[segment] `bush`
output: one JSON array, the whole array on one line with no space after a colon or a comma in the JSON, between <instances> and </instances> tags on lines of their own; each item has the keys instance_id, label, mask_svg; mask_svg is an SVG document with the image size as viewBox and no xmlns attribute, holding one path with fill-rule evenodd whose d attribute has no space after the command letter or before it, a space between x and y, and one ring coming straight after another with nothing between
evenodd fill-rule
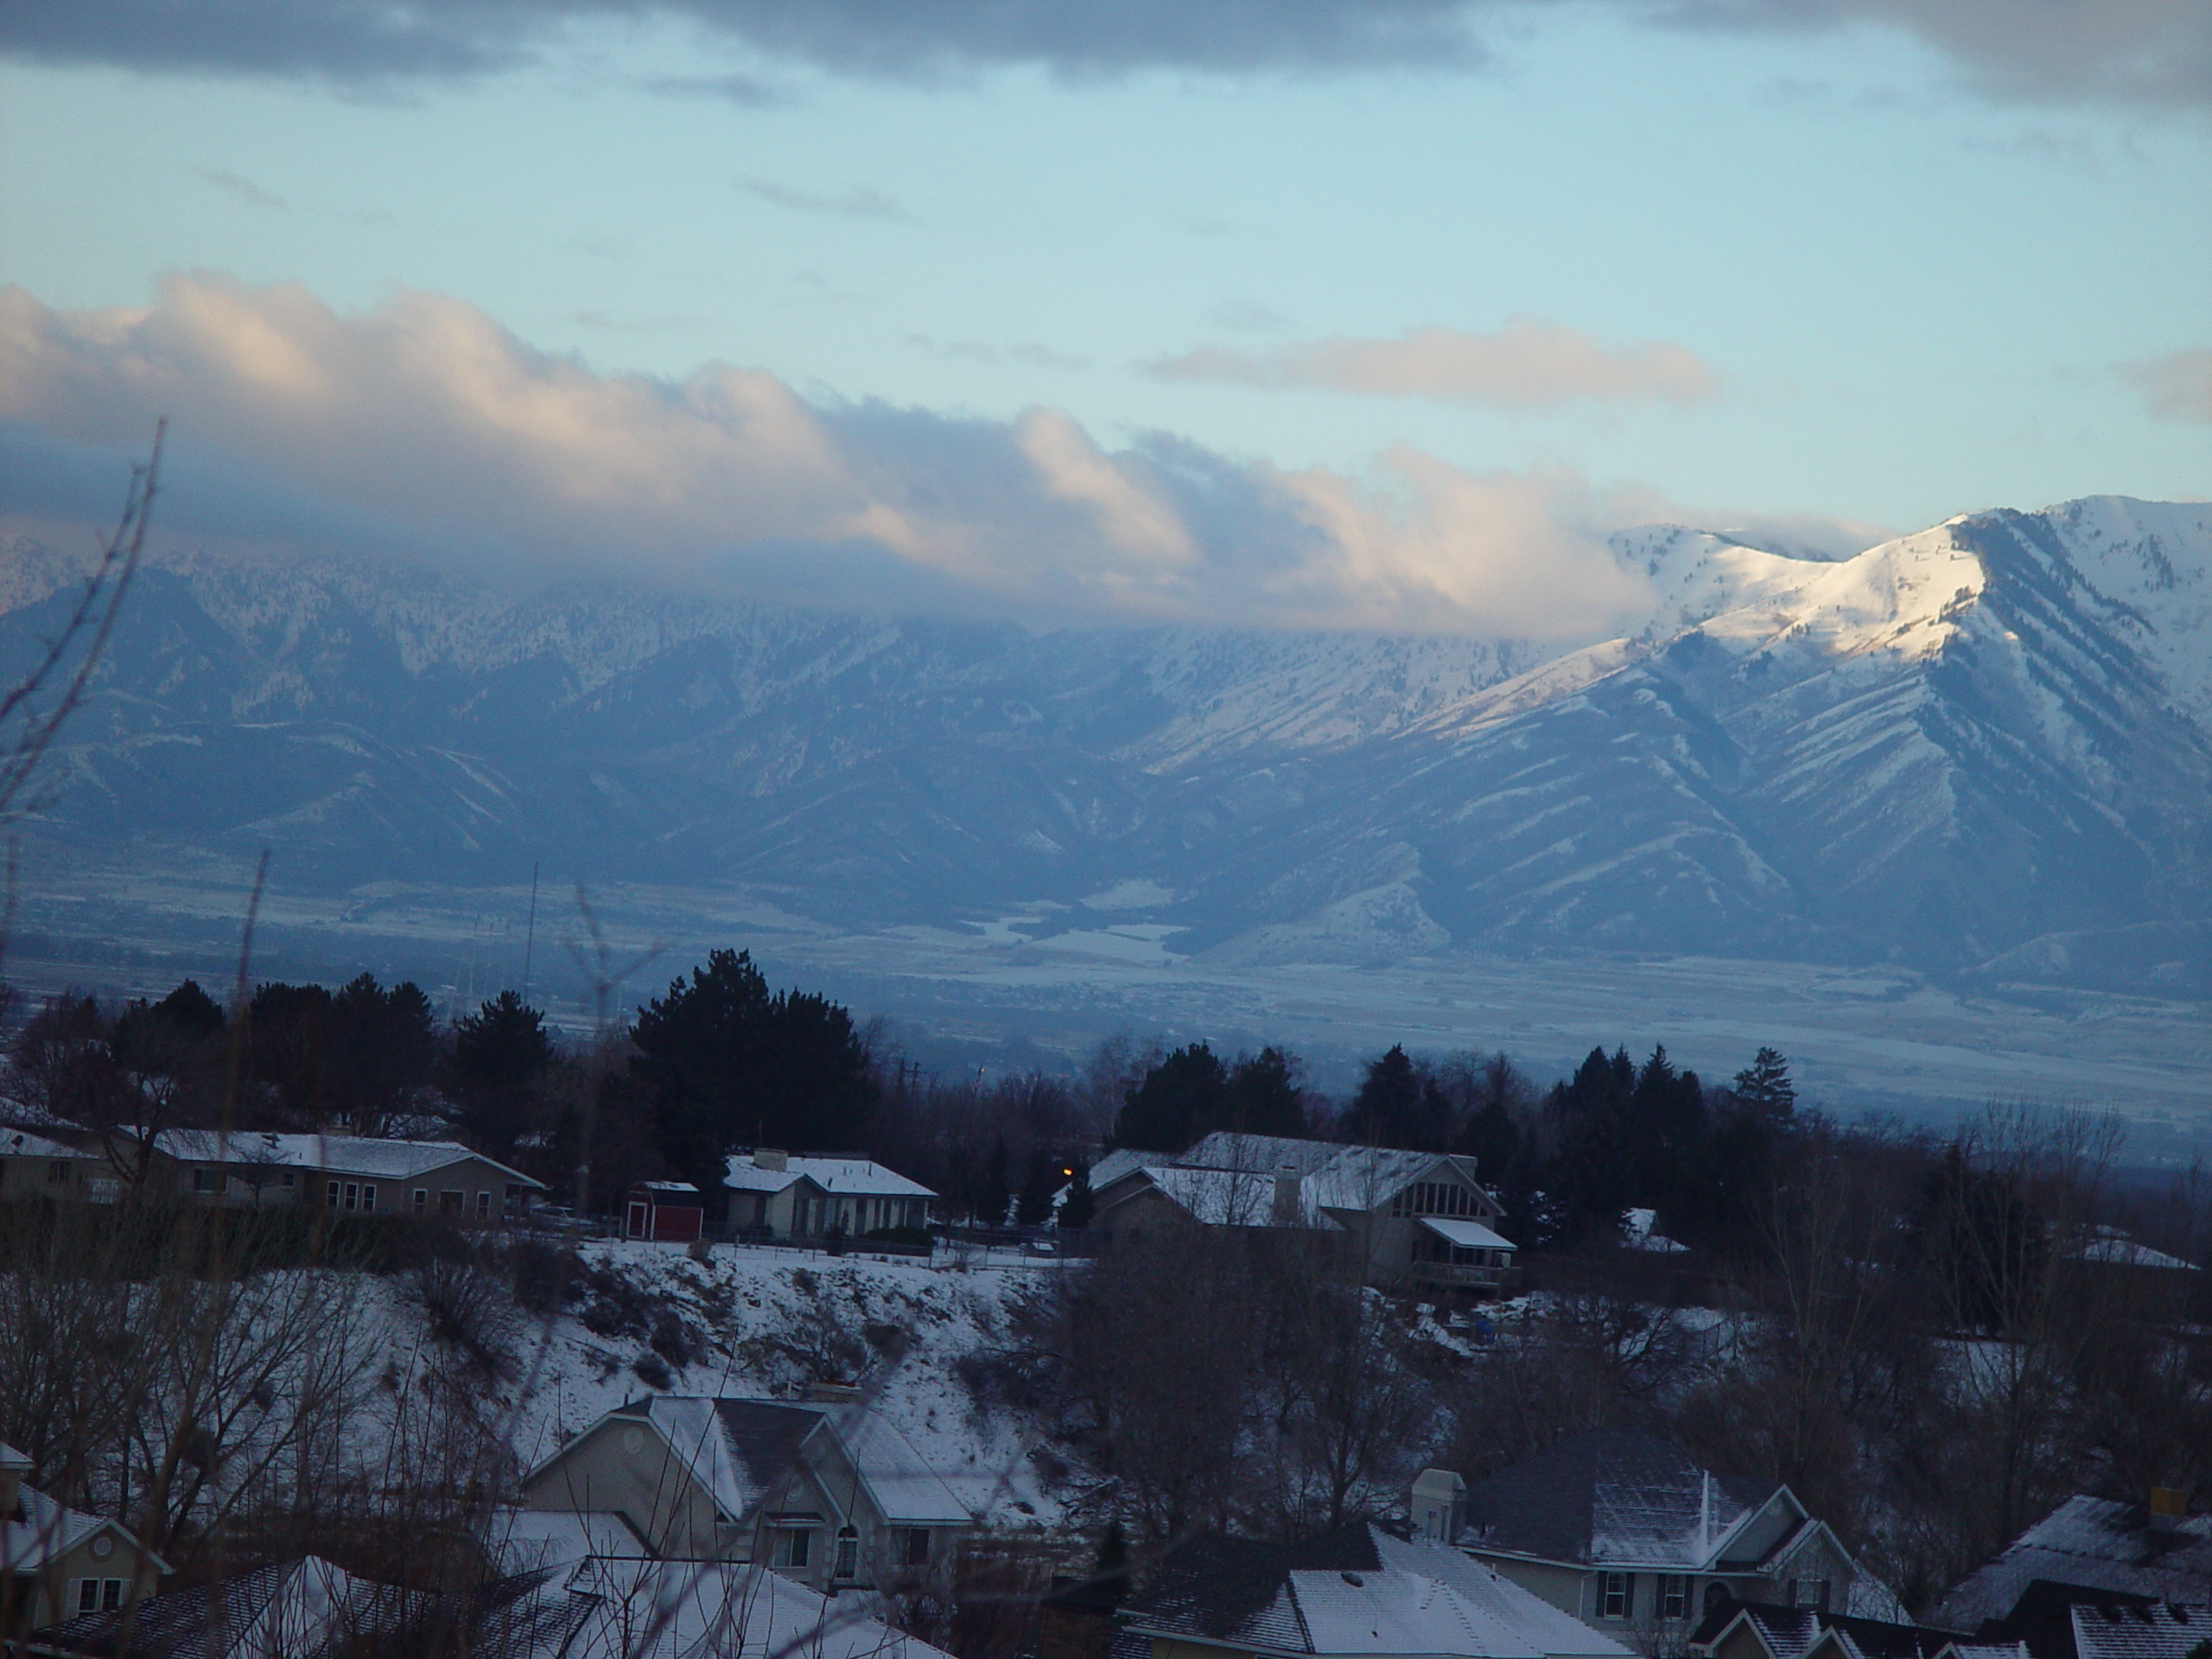
<instances>
[{"instance_id":1,"label":"bush","mask_svg":"<svg viewBox=\"0 0 2212 1659\"><path fill-rule=\"evenodd\" d=\"M872 1229L863 1236L866 1240L927 1249L933 1249L933 1239L925 1229L901 1226Z\"/></svg>"},{"instance_id":2,"label":"bush","mask_svg":"<svg viewBox=\"0 0 2212 1659\"><path fill-rule=\"evenodd\" d=\"M667 1365L658 1354L649 1351L639 1356L632 1363L632 1370L636 1376L652 1388L664 1391L672 1388L673 1377Z\"/></svg>"}]
</instances>

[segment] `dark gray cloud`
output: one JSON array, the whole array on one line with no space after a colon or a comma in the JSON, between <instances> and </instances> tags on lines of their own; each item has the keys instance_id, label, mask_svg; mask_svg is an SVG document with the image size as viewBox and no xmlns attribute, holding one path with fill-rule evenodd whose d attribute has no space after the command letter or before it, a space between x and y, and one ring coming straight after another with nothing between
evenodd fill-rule
<instances>
[{"instance_id":1,"label":"dark gray cloud","mask_svg":"<svg viewBox=\"0 0 2212 1659\"><path fill-rule=\"evenodd\" d=\"M1116 4L1069 4L1066 0L10 0L0 7L0 51L37 61L114 63L143 69L314 76L365 85L484 73L538 56L569 23L653 12L690 21L738 48L839 73L924 79L956 77L999 65L1036 65L1078 79L1155 69L1325 73L1381 67L1466 69L1486 60L1479 23L1516 0L1121 0ZM1914 35L1954 62L1970 82L2002 97L2178 106L2212 103L2212 6L2201 0L1611 0L1643 20L1694 30L1823 31L1870 24ZM664 90L772 102L773 87L742 73L671 79Z\"/></svg>"},{"instance_id":2,"label":"dark gray cloud","mask_svg":"<svg viewBox=\"0 0 2212 1659\"><path fill-rule=\"evenodd\" d=\"M283 198L264 189L241 175L226 169L201 168L195 169L196 175L211 187L237 200L265 211L290 212L290 205Z\"/></svg>"}]
</instances>

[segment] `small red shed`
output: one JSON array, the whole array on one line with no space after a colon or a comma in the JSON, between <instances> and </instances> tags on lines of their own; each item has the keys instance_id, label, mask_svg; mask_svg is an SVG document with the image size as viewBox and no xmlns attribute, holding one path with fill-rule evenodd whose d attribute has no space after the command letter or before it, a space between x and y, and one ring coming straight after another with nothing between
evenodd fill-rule
<instances>
[{"instance_id":1,"label":"small red shed","mask_svg":"<svg viewBox=\"0 0 2212 1659\"><path fill-rule=\"evenodd\" d=\"M701 1236L704 1204L697 1188L690 1184L663 1180L636 1183L626 1196L624 1236L627 1238L687 1243Z\"/></svg>"}]
</instances>

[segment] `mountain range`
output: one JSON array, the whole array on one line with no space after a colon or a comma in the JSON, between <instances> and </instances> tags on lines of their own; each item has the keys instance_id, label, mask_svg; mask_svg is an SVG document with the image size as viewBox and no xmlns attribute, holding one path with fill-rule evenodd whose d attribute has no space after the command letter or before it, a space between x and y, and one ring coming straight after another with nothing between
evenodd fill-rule
<instances>
[{"instance_id":1,"label":"mountain range","mask_svg":"<svg viewBox=\"0 0 2212 1659\"><path fill-rule=\"evenodd\" d=\"M524 593L416 570L174 555L143 570L22 833L58 856L145 868L273 850L289 880L339 894L393 881L510 887L536 860L553 879L739 887L842 927L965 924L1017 913L1100 916L1178 953L1230 963L1377 962L1452 951L1587 950L1907 964L1925 972L2195 995L2212 993L2212 507L2095 497L2034 512L1989 511L1830 561L1678 526L1624 532L1613 551L1649 588L1647 612L1624 637L1544 645L1513 640L1128 627L1070 628L813 611L586 584ZM66 560L22 540L0 558L0 673L19 676L64 613Z\"/></svg>"}]
</instances>

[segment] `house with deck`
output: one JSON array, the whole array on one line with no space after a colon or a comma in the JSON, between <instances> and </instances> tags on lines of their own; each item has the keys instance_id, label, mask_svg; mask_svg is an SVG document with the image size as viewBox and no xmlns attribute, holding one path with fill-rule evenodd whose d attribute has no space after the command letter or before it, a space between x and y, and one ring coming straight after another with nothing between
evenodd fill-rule
<instances>
[{"instance_id":1,"label":"house with deck","mask_svg":"<svg viewBox=\"0 0 2212 1659\"><path fill-rule=\"evenodd\" d=\"M1370 1285L1418 1294L1481 1295L1505 1289L1518 1281L1517 1247L1497 1230L1503 1206L1476 1179L1475 1160L1466 1156L1349 1146L1320 1141L1221 1132L1208 1136L1179 1157L1150 1156L1094 1185L1095 1209L1090 1230L1109 1243L1180 1227L1299 1229L1328 1235L1357 1256Z\"/></svg>"}]
</instances>

